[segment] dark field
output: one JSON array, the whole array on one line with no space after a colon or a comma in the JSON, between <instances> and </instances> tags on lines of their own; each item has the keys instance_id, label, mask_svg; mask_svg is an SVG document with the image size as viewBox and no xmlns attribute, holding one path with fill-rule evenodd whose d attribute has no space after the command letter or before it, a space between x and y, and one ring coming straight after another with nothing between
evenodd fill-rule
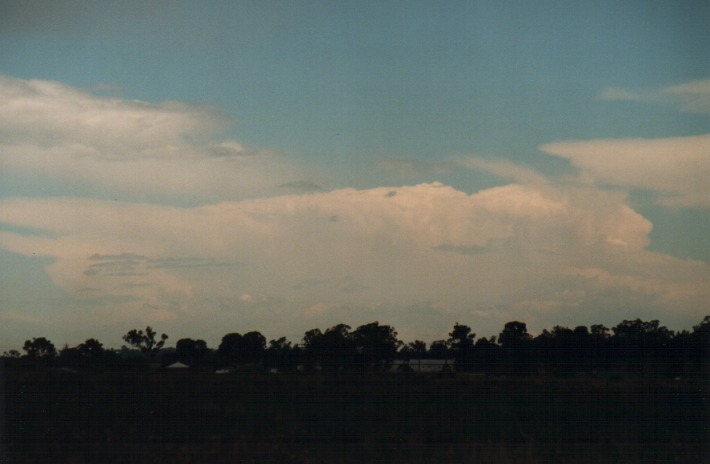
<instances>
[{"instance_id":1,"label":"dark field","mask_svg":"<svg viewBox=\"0 0 710 464\"><path fill-rule=\"evenodd\" d=\"M448 377L395 374L371 375L273 375L254 373L216 375L209 372L170 372L163 370L137 372L69 373L14 369L5 371L5 455L0 457L14 463L269 463L273 462L502 463L696 463L709 462L710 417L707 400L707 384L704 380L535 378L499 379L459 375Z\"/></svg>"}]
</instances>

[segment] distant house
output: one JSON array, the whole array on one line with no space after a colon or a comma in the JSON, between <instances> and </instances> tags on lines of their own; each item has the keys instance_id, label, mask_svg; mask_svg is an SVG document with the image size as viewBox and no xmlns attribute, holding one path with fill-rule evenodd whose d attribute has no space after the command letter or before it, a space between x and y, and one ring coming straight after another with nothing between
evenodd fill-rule
<instances>
[{"instance_id":1,"label":"distant house","mask_svg":"<svg viewBox=\"0 0 710 464\"><path fill-rule=\"evenodd\" d=\"M182 369L189 368L189 366L183 363L178 361L179 362L176 362L167 366L166 367L166 368L171 369Z\"/></svg>"},{"instance_id":2,"label":"distant house","mask_svg":"<svg viewBox=\"0 0 710 464\"><path fill-rule=\"evenodd\" d=\"M455 359L413 359L409 360L395 360L390 370L397 373L405 370L416 373L436 373L453 372L455 368Z\"/></svg>"}]
</instances>

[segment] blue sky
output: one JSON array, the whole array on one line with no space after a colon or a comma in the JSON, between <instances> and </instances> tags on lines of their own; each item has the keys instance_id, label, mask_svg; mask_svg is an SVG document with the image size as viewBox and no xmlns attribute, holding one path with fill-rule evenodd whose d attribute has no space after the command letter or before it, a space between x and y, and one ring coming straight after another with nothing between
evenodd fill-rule
<instances>
[{"instance_id":1,"label":"blue sky","mask_svg":"<svg viewBox=\"0 0 710 464\"><path fill-rule=\"evenodd\" d=\"M176 337L200 336L215 344L226 331L262 330L267 336L299 339L305 330L345 322L355 325L373 320L394 324L405 338L441 339L455 322L468 323L481 335L495 335L507 320L525 320L534 332L555 324L616 323L628 318L656 318L674 328L689 328L707 313L710 249L710 166L710 6L705 2L316 2L118 2L102 4L79 1L7 1L0 4L0 136L0 254L2 338L8 349L35 335L74 345L93 335L114 346L128 329L150 324Z\"/></svg>"}]
</instances>

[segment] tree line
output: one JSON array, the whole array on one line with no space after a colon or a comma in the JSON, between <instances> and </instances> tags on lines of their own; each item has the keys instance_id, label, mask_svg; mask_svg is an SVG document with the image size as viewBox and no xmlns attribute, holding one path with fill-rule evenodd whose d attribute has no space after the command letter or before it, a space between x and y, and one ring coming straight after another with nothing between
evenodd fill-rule
<instances>
[{"instance_id":1,"label":"tree line","mask_svg":"<svg viewBox=\"0 0 710 464\"><path fill-rule=\"evenodd\" d=\"M708 374L710 362L710 315L690 330L674 331L660 325L659 321L625 320L610 329L600 324L570 328L557 325L533 337L524 322L514 321L506 323L498 336L477 338L469 326L456 323L447 338L429 343L419 340L406 343L400 340L394 327L376 322L368 323L353 329L348 324L339 324L324 330L317 328L306 331L300 343L295 344L283 337L268 341L259 331L226 333L217 349L210 348L203 339L181 338L172 349L164 347L169 335L159 334L149 326L144 330L133 329L121 337L128 344L118 350L105 348L101 342L92 338L74 347L65 346L59 350L45 336L25 341L21 351L11 350L2 355L6 363L73 368L101 368L121 366L141 366L159 363L164 364L179 361L197 369L233 368L276 369L280 371L317 370L328 372L382 372L391 370L395 360L399 370L409 371L408 362L414 359L448 359L454 361L456 372L500 375L604 373L646 374L675 376Z\"/></svg>"}]
</instances>

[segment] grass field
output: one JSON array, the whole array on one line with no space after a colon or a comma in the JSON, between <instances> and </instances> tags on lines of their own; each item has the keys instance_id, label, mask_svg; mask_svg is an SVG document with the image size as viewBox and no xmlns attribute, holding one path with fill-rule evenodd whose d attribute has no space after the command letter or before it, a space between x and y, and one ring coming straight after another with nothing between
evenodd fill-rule
<instances>
[{"instance_id":1,"label":"grass field","mask_svg":"<svg viewBox=\"0 0 710 464\"><path fill-rule=\"evenodd\" d=\"M174 372L164 371L83 373L73 374L31 370L5 371L6 458L15 463L186 463L269 462L508 463L652 463L663 462L696 463L709 462L710 416L707 401L707 384L704 380L539 378L501 379L458 375L449 377L392 374L367 376L302 374L296 375L241 374L217 375L207 372Z\"/></svg>"}]
</instances>

